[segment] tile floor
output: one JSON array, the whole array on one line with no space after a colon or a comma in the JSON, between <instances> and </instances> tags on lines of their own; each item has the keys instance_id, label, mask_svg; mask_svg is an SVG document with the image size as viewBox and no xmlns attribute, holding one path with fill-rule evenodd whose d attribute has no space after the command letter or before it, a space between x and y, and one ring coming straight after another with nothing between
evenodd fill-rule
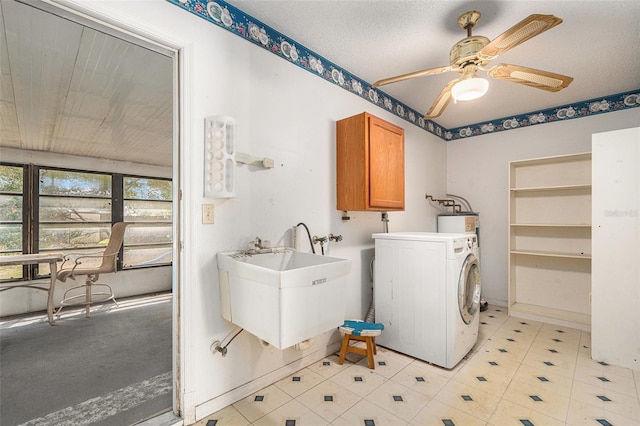
<instances>
[{"instance_id":1,"label":"tile floor","mask_svg":"<svg viewBox=\"0 0 640 426\"><path fill-rule=\"evenodd\" d=\"M505 308L492 307L482 312L479 339L471 353L454 369L446 370L384 348L379 346L375 370L370 370L364 357L349 353L343 366L337 363L338 357L333 355L249 396L199 422L199 426L253 425L310 426L458 425L496 425L539 426L568 425L623 426L640 425L640 372L596 362L590 359L590 333L545 323L508 317Z\"/></svg>"}]
</instances>

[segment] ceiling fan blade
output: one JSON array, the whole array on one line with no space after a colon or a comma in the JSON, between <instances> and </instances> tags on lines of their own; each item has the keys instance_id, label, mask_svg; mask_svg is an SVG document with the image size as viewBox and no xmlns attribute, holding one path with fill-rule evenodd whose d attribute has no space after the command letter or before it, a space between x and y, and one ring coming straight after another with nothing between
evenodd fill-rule
<instances>
[{"instance_id":1,"label":"ceiling fan blade","mask_svg":"<svg viewBox=\"0 0 640 426\"><path fill-rule=\"evenodd\" d=\"M488 75L493 78L505 80L525 85L552 92L556 92L565 88L573 81L572 77L554 73L516 65L502 64L498 64L487 71Z\"/></svg>"},{"instance_id":2,"label":"ceiling fan blade","mask_svg":"<svg viewBox=\"0 0 640 426\"><path fill-rule=\"evenodd\" d=\"M451 88L458 82L463 78L459 78L451 81L445 87L440 93L434 102L431 107L425 115L425 119L432 119L440 116L452 98L451 92Z\"/></svg>"},{"instance_id":3,"label":"ceiling fan blade","mask_svg":"<svg viewBox=\"0 0 640 426\"><path fill-rule=\"evenodd\" d=\"M484 60L489 60L502 54L514 47L543 32L550 29L559 24L562 23L562 19L556 17L552 15L546 15L534 14L526 18L490 42L479 51L478 55Z\"/></svg>"},{"instance_id":4,"label":"ceiling fan blade","mask_svg":"<svg viewBox=\"0 0 640 426\"><path fill-rule=\"evenodd\" d=\"M409 79L431 75L441 74L447 72L454 70L454 68L450 66L446 66L444 67L432 68L405 74L376 81L372 86L373 88Z\"/></svg>"}]
</instances>

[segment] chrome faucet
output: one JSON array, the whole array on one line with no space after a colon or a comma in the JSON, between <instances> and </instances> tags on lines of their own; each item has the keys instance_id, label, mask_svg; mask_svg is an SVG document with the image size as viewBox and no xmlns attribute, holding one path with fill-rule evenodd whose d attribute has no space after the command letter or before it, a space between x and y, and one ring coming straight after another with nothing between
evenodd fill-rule
<instances>
[{"instance_id":1,"label":"chrome faucet","mask_svg":"<svg viewBox=\"0 0 640 426\"><path fill-rule=\"evenodd\" d=\"M249 244L249 248L245 252L245 254L249 255L253 254L270 253L273 251L270 241L266 240L263 240L258 237L256 237L254 241Z\"/></svg>"},{"instance_id":2,"label":"chrome faucet","mask_svg":"<svg viewBox=\"0 0 640 426\"><path fill-rule=\"evenodd\" d=\"M342 235L335 235L331 233L329 235L329 240L332 241L338 242L342 241L343 237Z\"/></svg>"},{"instance_id":3,"label":"chrome faucet","mask_svg":"<svg viewBox=\"0 0 640 426\"><path fill-rule=\"evenodd\" d=\"M321 237L315 236L312 239L313 243L315 244L320 243L321 246L328 241L326 236Z\"/></svg>"}]
</instances>

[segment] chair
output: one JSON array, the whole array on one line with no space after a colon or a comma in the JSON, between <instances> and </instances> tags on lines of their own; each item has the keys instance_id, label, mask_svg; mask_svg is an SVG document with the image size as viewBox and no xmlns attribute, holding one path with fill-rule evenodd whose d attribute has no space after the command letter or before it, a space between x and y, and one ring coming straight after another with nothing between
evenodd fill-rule
<instances>
[{"instance_id":1,"label":"chair","mask_svg":"<svg viewBox=\"0 0 640 426\"><path fill-rule=\"evenodd\" d=\"M377 352L375 341L375 337L380 335L385 326L381 323L371 323L358 320L347 320L338 328L343 335L343 340L339 360L339 365L343 364L347 352L351 352L367 356L368 360L368 367L375 370L374 356ZM366 348L362 348L349 345L352 340L365 342Z\"/></svg>"},{"instance_id":2,"label":"chair","mask_svg":"<svg viewBox=\"0 0 640 426\"><path fill-rule=\"evenodd\" d=\"M103 252L99 253L88 254L66 255L60 269L57 274L57 279L63 282L68 278L75 280L76 276L87 276L84 284L70 288L64 294L59 308L56 313L57 316L65 306L74 305L85 305L85 317L90 317L90 305L95 302L105 302L111 299L118 306L115 296L110 286L106 284L101 284L97 283L100 274L111 273L117 272L117 261L119 252L123 242L125 230L127 223L119 222L112 226L111 233L108 244ZM82 262L88 259L101 259L100 266L82 266ZM85 293L68 296L69 293L79 288L85 288ZM93 292L92 289L98 286L104 287L106 291ZM69 302L83 298L85 303L73 303L69 304ZM106 296L100 300L94 300L93 296ZM70 266L65 267L68 261Z\"/></svg>"}]
</instances>

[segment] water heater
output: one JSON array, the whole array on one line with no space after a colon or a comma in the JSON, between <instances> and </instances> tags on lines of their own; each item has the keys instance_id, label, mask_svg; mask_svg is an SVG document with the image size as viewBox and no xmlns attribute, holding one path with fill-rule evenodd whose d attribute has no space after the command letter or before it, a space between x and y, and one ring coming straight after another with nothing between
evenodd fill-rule
<instances>
[{"instance_id":1,"label":"water heater","mask_svg":"<svg viewBox=\"0 0 640 426\"><path fill-rule=\"evenodd\" d=\"M480 245L479 224L479 215L476 213L462 213L460 214L444 214L438 215L437 228L438 233L472 233L477 235L478 239L478 245Z\"/></svg>"}]
</instances>

